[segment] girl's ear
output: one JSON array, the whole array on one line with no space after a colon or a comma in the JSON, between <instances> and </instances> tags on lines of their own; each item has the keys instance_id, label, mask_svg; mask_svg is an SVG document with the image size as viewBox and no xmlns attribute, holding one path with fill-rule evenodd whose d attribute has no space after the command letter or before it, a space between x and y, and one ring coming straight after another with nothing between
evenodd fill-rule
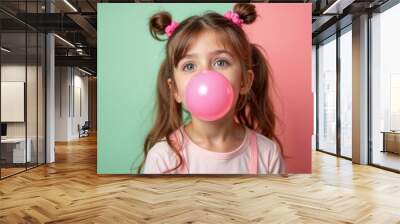
<instances>
[{"instance_id":1,"label":"girl's ear","mask_svg":"<svg viewBox=\"0 0 400 224\"><path fill-rule=\"evenodd\" d=\"M178 93L176 86L175 87L173 80L171 78L167 78L169 79L167 80L170 92L171 93L173 94L174 98L178 103L182 103L182 100Z\"/></svg>"},{"instance_id":2,"label":"girl's ear","mask_svg":"<svg viewBox=\"0 0 400 224\"><path fill-rule=\"evenodd\" d=\"M242 80L240 88L240 94L244 95L248 93L250 91L254 78L254 72L252 70L248 70L247 72L247 76L246 74L245 79Z\"/></svg>"}]
</instances>

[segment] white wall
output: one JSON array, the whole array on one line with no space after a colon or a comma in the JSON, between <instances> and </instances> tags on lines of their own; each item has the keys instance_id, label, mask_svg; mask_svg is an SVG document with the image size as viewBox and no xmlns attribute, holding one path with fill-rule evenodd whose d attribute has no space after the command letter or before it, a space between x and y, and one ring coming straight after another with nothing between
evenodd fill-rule
<instances>
[{"instance_id":1,"label":"white wall","mask_svg":"<svg viewBox=\"0 0 400 224\"><path fill-rule=\"evenodd\" d=\"M56 141L67 141L79 138L78 128L78 124L83 125L88 119L88 77L86 76L76 68L68 67L56 67L55 98L55 121L56 125L55 138ZM79 109L81 104L81 112Z\"/></svg>"},{"instance_id":2,"label":"white wall","mask_svg":"<svg viewBox=\"0 0 400 224\"><path fill-rule=\"evenodd\" d=\"M68 140L69 125L68 124L69 110L68 112L69 104L68 102L69 98L68 94L69 90L70 80L69 69L66 67L56 67L55 70L55 141L64 141Z\"/></svg>"},{"instance_id":3,"label":"white wall","mask_svg":"<svg viewBox=\"0 0 400 224\"><path fill-rule=\"evenodd\" d=\"M25 64L23 65L13 64L10 64L6 65L2 65L1 68L1 81L18 81L25 82L26 69ZM7 137L25 137L25 122L9 122L11 123L7 123ZM28 74L33 74L29 71L33 68L28 66ZM2 108L0 109L4 110L7 108Z\"/></svg>"},{"instance_id":4,"label":"white wall","mask_svg":"<svg viewBox=\"0 0 400 224\"><path fill-rule=\"evenodd\" d=\"M29 66L14 64L6 64L1 66L1 81L6 82L16 81L21 82L26 82L25 78L26 74L28 79L27 96L27 106L28 134L28 138L31 133L35 133L36 137L36 125L37 119L36 110L37 106L36 91L36 66ZM7 122L7 137L25 137L25 122ZM39 68L39 75L41 72L41 68ZM7 108L2 108L3 111ZM42 105L39 105L40 108Z\"/></svg>"},{"instance_id":5,"label":"white wall","mask_svg":"<svg viewBox=\"0 0 400 224\"><path fill-rule=\"evenodd\" d=\"M78 129L77 128L78 124L83 125L85 121L88 121L88 77L86 76L76 75L76 73L74 77L75 95L74 97L75 101L75 105L73 109L76 113L73 113L72 125L72 133L71 133L75 138L79 137ZM80 94L80 99L78 97ZM84 73L80 73L78 74L82 74ZM77 92L80 91L80 93ZM81 111L78 110L81 109ZM79 103L80 100L80 104Z\"/></svg>"}]
</instances>

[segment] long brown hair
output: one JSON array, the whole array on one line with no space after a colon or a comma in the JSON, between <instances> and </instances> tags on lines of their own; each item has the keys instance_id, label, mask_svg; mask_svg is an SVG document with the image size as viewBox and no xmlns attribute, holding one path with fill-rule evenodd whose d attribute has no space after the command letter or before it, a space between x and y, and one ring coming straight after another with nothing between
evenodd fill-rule
<instances>
[{"instance_id":1,"label":"long brown hair","mask_svg":"<svg viewBox=\"0 0 400 224\"><path fill-rule=\"evenodd\" d=\"M262 52L260 47L250 43L243 29L221 15L214 12L207 12L201 16L192 16L181 22L170 38L164 39L160 37L165 34L164 28L173 21L170 14L164 10L153 15L150 19L149 24L150 34L157 40L167 40L166 47L166 57L163 61L158 72L157 85L157 96L155 108L156 113L154 123L144 142L144 158L139 167L138 172L139 174L144 165L148 152L157 142L166 141L178 158L176 166L164 172L164 174L177 169L183 164L183 159L180 153L182 145L173 140L172 135L183 123L182 117L183 113L183 108L181 104L176 102L169 88L167 80L169 79L174 80L173 71L176 66L186 53L197 35L206 30L212 30L218 33L225 40L221 42L229 46L240 59L242 70L242 74L245 75L247 70L252 70L254 74L254 80L251 89L248 94L239 96L235 111L235 120L241 124L246 126L275 141L282 150L282 145L275 132L276 121L276 117L270 96L269 89L272 81L268 64ZM240 19L246 24L251 24L256 20L257 16L254 5L246 3L241 3L234 6L233 11L239 14Z\"/></svg>"}]
</instances>

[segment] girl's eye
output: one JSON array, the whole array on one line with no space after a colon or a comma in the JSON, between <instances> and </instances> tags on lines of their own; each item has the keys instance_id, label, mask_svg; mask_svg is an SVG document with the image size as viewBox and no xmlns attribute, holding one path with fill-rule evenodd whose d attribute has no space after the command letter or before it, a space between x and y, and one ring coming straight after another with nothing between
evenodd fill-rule
<instances>
[{"instance_id":1,"label":"girl's eye","mask_svg":"<svg viewBox=\"0 0 400 224\"><path fill-rule=\"evenodd\" d=\"M215 62L215 66L220 67L225 67L229 65L229 62L227 60L223 59L219 59Z\"/></svg>"},{"instance_id":2,"label":"girl's eye","mask_svg":"<svg viewBox=\"0 0 400 224\"><path fill-rule=\"evenodd\" d=\"M190 71L194 70L195 65L192 63L188 63L184 65L183 68L184 71Z\"/></svg>"}]
</instances>

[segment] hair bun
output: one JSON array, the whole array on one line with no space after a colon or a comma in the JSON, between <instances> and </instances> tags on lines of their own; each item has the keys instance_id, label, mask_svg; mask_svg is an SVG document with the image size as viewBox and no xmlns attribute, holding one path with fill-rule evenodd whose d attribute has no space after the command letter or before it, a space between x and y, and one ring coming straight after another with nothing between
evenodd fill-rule
<instances>
[{"instance_id":1,"label":"hair bun","mask_svg":"<svg viewBox=\"0 0 400 224\"><path fill-rule=\"evenodd\" d=\"M233 11L239 14L240 19L242 19L244 24L249 24L253 23L256 19L257 15L255 7L255 5L247 3L239 3L234 5Z\"/></svg>"},{"instance_id":2,"label":"hair bun","mask_svg":"<svg viewBox=\"0 0 400 224\"><path fill-rule=\"evenodd\" d=\"M161 11L155 14L150 18L149 25L150 34L157 40L165 40L158 37L165 34L165 29L172 21L172 17L170 13L165 11Z\"/></svg>"}]
</instances>

